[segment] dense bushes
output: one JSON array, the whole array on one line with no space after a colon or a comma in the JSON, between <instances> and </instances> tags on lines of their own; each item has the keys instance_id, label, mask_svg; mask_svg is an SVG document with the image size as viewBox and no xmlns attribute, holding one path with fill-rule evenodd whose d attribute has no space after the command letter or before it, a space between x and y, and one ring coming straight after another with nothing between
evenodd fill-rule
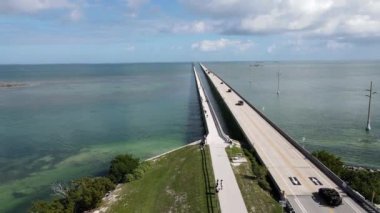
<instances>
[{"instance_id":1,"label":"dense bushes","mask_svg":"<svg viewBox=\"0 0 380 213\"><path fill-rule=\"evenodd\" d=\"M253 151L251 152L245 149L243 149L245 156L247 156L251 163L252 167L253 174L256 176L259 186L263 189L267 191L271 191L271 187L267 179L268 171L266 167L258 163L257 159L251 154L256 152Z\"/></svg>"},{"instance_id":2,"label":"dense bushes","mask_svg":"<svg viewBox=\"0 0 380 213\"><path fill-rule=\"evenodd\" d=\"M72 188L68 194L69 200L75 202L75 207L74 212L81 212L95 208L100 204L101 200L107 192L111 191L115 188L115 184L107 178L101 177L96 178L83 178L72 182Z\"/></svg>"},{"instance_id":3,"label":"dense bushes","mask_svg":"<svg viewBox=\"0 0 380 213\"><path fill-rule=\"evenodd\" d=\"M366 199L371 201L373 194L375 194L374 199L374 203L380 203L380 171L373 172L375 171L370 171L366 169L354 169L346 168L340 158L332 154L325 151L316 151L312 153L316 157L332 171L339 176L350 186L364 196Z\"/></svg>"},{"instance_id":4,"label":"dense bushes","mask_svg":"<svg viewBox=\"0 0 380 213\"><path fill-rule=\"evenodd\" d=\"M62 198L58 198L51 201L38 201L33 204L30 212L37 212L41 213L54 212L81 212L95 208L99 205L101 200L105 194L115 188L115 184L107 178L103 177L89 178L87 177L72 181L67 188L66 196Z\"/></svg>"},{"instance_id":5,"label":"dense bushes","mask_svg":"<svg viewBox=\"0 0 380 213\"><path fill-rule=\"evenodd\" d=\"M106 193L114 189L117 183L129 182L135 180L140 179L150 166L150 162L144 162L140 164L139 158L135 158L131 155L127 154L125 155L117 155L111 162L108 175L107 177L94 177L92 178L88 177L82 178L72 181L66 186L59 185L59 187L54 187L54 192L61 197L60 198L56 198L50 201L35 201L29 211L33 213L64 213L83 212L98 207Z\"/></svg>"},{"instance_id":6,"label":"dense bushes","mask_svg":"<svg viewBox=\"0 0 380 213\"><path fill-rule=\"evenodd\" d=\"M127 181L127 176L128 174L132 174L139 164L139 160L138 158L134 158L133 156L129 154L124 154L126 155L119 155L114 158L111 162L111 166L110 167L108 176L112 182L117 183L122 183Z\"/></svg>"},{"instance_id":7,"label":"dense bushes","mask_svg":"<svg viewBox=\"0 0 380 213\"><path fill-rule=\"evenodd\" d=\"M342 166L344 165L340 158L326 151L322 150L323 151L316 151L312 153L315 157L319 159L323 164L336 174L339 175L341 175L341 173L344 167Z\"/></svg>"},{"instance_id":8,"label":"dense bushes","mask_svg":"<svg viewBox=\"0 0 380 213\"><path fill-rule=\"evenodd\" d=\"M146 161L141 163L140 163L138 167L132 172L134 173L128 174L126 176L126 181L129 182L140 179L144 174L150 167L150 162Z\"/></svg>"},{"instance_id":9,"label":"dense bushes","mask_svg":"<svg viewBox=\"0 0 380 213\"><path fill-rule=\"evenodd\" d=\"M33 203L31 208L29 211L33 213L71 213L72 211L71 209L71 211L67 209L67 205L64 199L55 199L55 200L48 202L50 201L37 201Z\"/></svg>"}]
</instances>

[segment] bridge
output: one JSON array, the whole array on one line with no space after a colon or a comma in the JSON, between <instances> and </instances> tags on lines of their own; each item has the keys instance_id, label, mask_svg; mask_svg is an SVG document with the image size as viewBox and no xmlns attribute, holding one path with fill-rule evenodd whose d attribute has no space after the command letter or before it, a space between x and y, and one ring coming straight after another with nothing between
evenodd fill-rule
<instances>
[{"instance_id":1,"label":"bridge","mask_svg":"<svg viewBox=\"0 0 380 213\"><path fill-rule=\"evenodd\" d=\"M197 88L202 109L202 114L205 121L207 132L207 136L206 141L210 149L210 153L212 165L214 173L215 179L223 180L223 189L219 191L218 195L220 207L221 212L232 213L246 213L247 211L246 207L237 182L235 177L227 154L225 150L229 138L224 133L221 127L217 117L203 88L202 84L196 71L195 67L193 67Z\"/></svg>"},{"instance_id":2,"label":"bridge","mask_svg":"<svg viewBox=\"0 0 380 213\"><path fill-rule=\"evenodd\" d=\"M248 143L254 148L263 164L267 167L271 177L282 197L295 212L337 212L341 213L354 212L379 212L375 207L355 192L333 173L290 137L225 82L216 74L202 64L200 65L212 87L216 90L229 110ZM333 208L325 204L323 200L318 195L318 189L323 187L334 188L339 192L343 199L342 204L337 207Z\"/></svg>"}]
</instances>

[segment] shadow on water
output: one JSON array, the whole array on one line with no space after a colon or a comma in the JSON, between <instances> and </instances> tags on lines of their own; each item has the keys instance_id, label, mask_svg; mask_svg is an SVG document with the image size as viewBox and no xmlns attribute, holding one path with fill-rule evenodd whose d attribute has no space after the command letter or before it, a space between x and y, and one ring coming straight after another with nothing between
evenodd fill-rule
<instances>
[{"instance_id":1,"label":"shadow on water","mask_svg":"<svg viewBox=\"0 0 380 213\"><path fill-rule=\"evenodd\" d=\"M216 95L215 95L211 88L207 79L202 69L198 64L196 67L196 68L201 81L205 91L206 92L210 102L212 105L214 109L219 121L221 124L223 130L226 134L230 135L230 129L228 126L228 121L225 116L223 112L224 109L221 108L220 104L218 104L221 100L217 99L220 97Z\"/></svg>"},{"instance_id":2,"label":"shadow on water","mask_svg":"<svg viewBox=\"0 0 380 213\"><path fill-rule=\"evenodd\" d=\"M188 103L188 111L185 138L186 142L192 142L196 140L199 140L205 133L205 129L201 113L201 106L199 100L199 96L197 91L195 77L192 68L191 64L189 64L189 72L191 72L189 80L190 80L190 87L189 89L190 91Z\"/></svg>"},{"instance_id":3,"label":"shadow on water","mask_svg":"<svg viewBox=\"0 0 380 213\"><path fill-rule=\"evenodd\" d=\"M43 186L45 187L39 187L39 193L33 193L33 195L27 194L21 194L15 193L11 194L13 195L15 199L22 199L23 201L18 205L11 208L5 210L3 213L25 212L28 212L28 210L31 206L32 202L39 200L46 200L46 197L50 195L52 192L50 188L51 187L47 187Z\"/></svg>"},{"instance_id":4,"label":"shadow on water","mask_svg":"<svg viewBox=\"0 0 380 213\"><path fill-rule=\"evenodd\" d=\"M225 105L223 100L219 94L213 86L211 86L211 83L203 71L199 65L198 72L200 77L202 82L203 82L203 86L214 109L224 132L232 138L236 140L243 141L245 141L245 138L233 117L227 106Z\"/></svg>"}]
</instances>

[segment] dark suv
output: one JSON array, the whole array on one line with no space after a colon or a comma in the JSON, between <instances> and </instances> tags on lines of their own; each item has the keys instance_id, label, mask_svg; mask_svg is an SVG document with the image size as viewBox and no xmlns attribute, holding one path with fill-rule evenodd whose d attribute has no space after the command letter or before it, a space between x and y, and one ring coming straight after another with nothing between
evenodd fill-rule
<instances>
[{"instance_id":1,"label":"dark suv","mask_svg":"<svg viewBox=\"0 0 380 213\"><path fill-rule=\"evenodd\" d=\"M238 105L243 105L245 103L241 100L240 100L235 104Z\"/></svg>"},{"instance_id":2,"label":"dark suv","mask_svg":"<svg viewBox=\"0 0 380 213\"><path fill-rule=\"evenodd\" d=\"M341 204L342 204L342 199L338 192L335 189L331 188L320 188L318 192L321 197L326 201L328 205L333 206L337 206Z\"/></svg>"}]
</instances>

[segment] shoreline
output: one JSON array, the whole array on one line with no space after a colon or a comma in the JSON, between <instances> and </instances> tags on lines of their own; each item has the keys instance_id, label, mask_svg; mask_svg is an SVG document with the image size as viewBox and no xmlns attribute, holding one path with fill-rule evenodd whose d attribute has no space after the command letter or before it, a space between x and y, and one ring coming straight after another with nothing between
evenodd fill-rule
<instances>
[{"instance_id":1,"label":"shoreline","mask_svg":"<svg viewBox=\"0 0 380 213\"><path fill-rule=\"evenodd\" d=\"M163 156L170 153L178 150L188 146L195 145L201 142L201 139L194 141L190 143L184 145L177 148L175 148L166 152L163 153L149 158L142 161L151 161Z\"/></svg>"},{"instance_id":2,"label":"shoreline","mask_svg":"<svg viewBox=\"0 0 380 213\"><path fill-rule=\"evenodd\" d=\"M380 168L367 167L363 166L359 166L347 164L344 164L343 167L347 168L347 169L355 171L360 170L365 170L371 172L380 172Z\"/></svg>"}]
</instances>

